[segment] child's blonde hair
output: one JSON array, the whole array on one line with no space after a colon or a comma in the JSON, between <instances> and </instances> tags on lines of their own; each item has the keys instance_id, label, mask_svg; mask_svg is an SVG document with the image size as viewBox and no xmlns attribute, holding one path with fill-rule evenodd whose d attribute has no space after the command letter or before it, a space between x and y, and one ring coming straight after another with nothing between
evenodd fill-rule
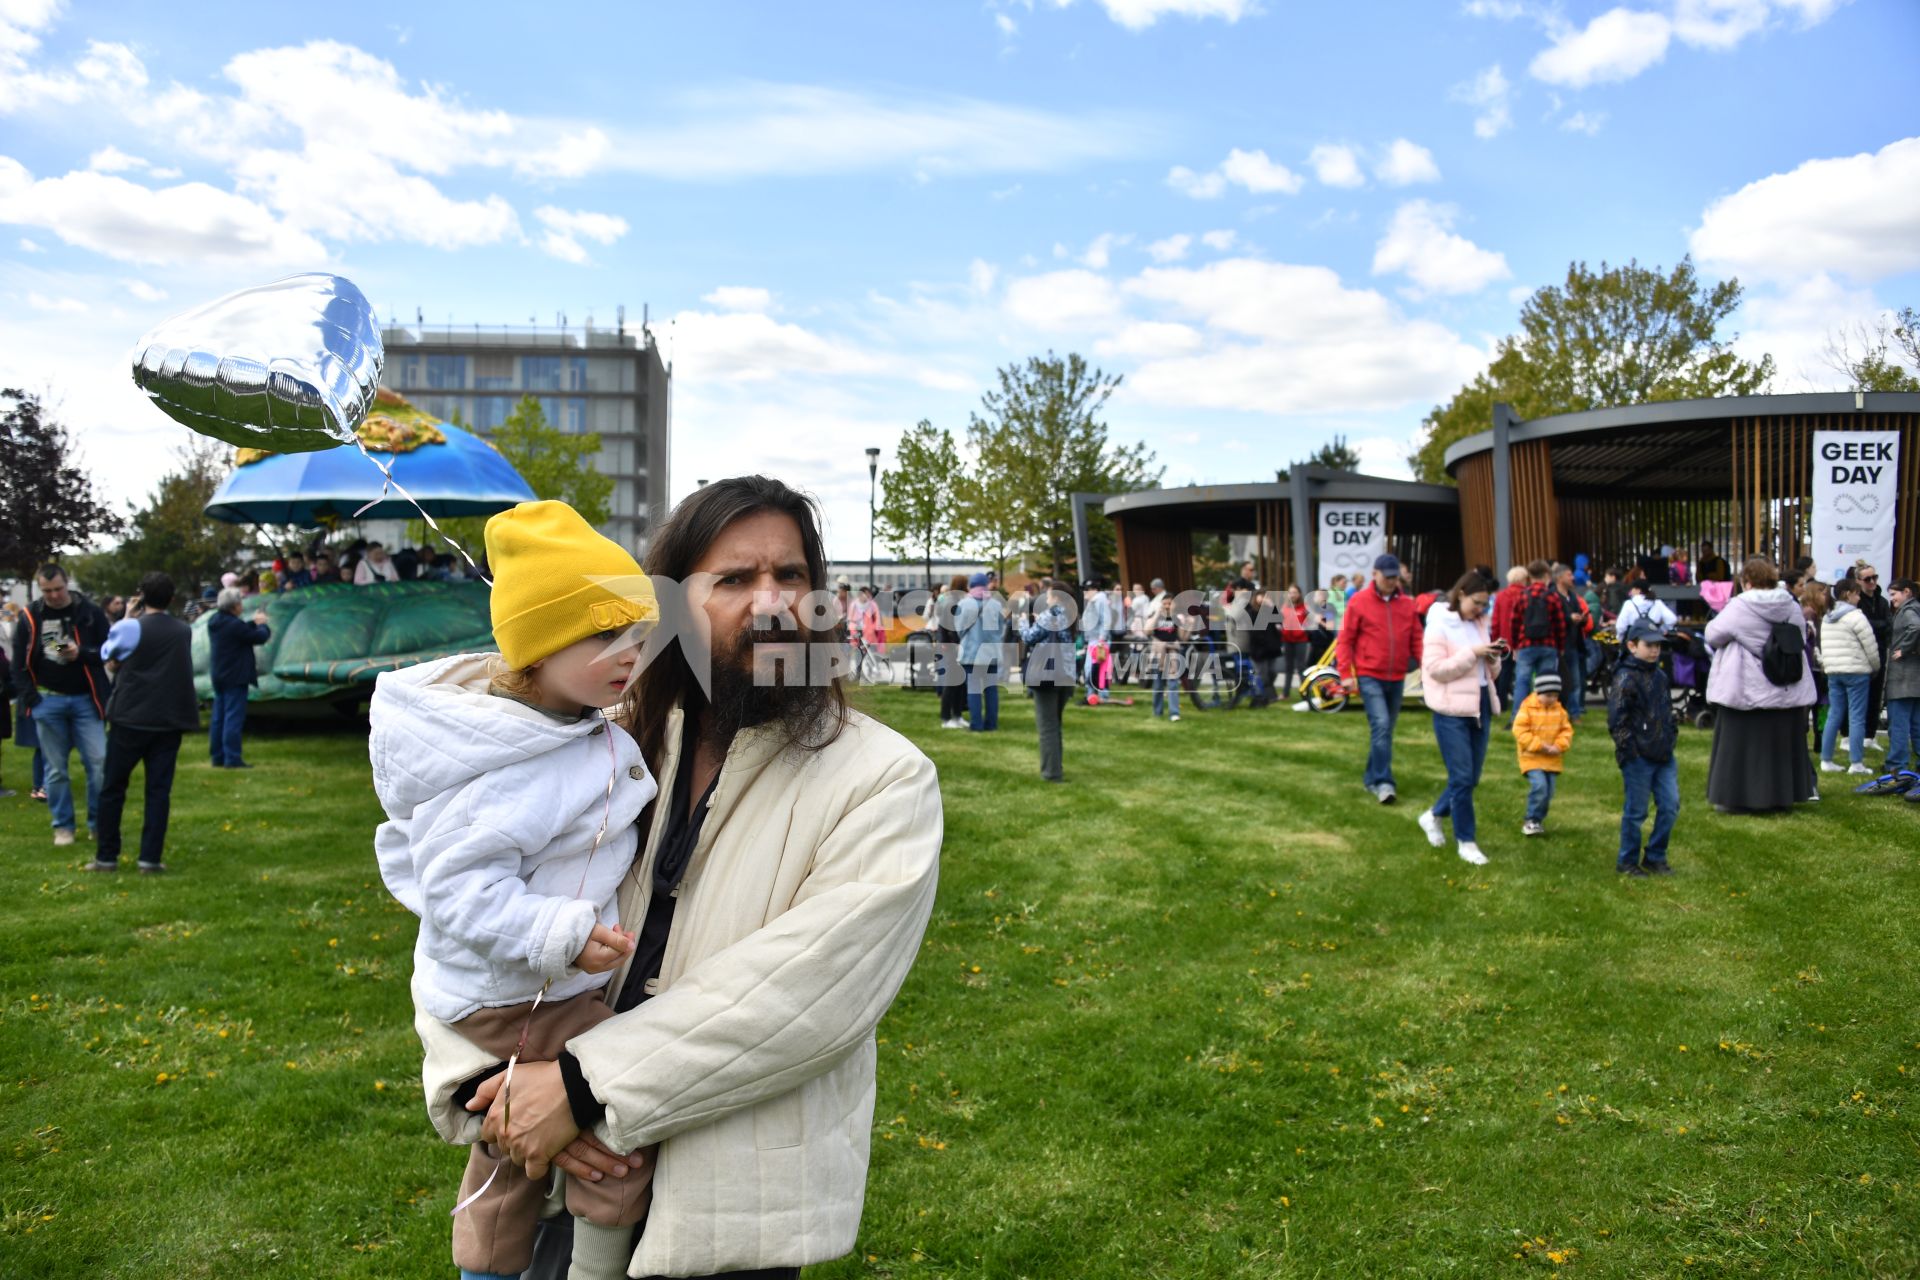
<instances>
[{"instance_id":1,"label":"child's blonde hair","mask_svg":"<svg viewBox=\"0 0 1920 1280\"><path fill-rule=\"evenodd\" d=\"M530 667L517 669L512 667L502 658L496 656L490 660L488 670L490 693L520 699L531 699L537 696L538 690L534 669Z\"/></svg>"}]
</instances>

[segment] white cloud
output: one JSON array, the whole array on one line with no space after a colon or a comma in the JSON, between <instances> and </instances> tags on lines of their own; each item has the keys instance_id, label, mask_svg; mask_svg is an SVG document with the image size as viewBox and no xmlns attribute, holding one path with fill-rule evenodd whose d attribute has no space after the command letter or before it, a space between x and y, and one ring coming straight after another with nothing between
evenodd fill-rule
<instances>
[{"instance_id":1,"label":"white cloud","mask_svg":"<svg viewBox=\"0 0 1920 1280\"><path fill-rule=\"evenodd\" d=\"M672 356L677 376L697 385L704 380L741 383L769 381L783 375L869 374L881 371L885 364L877 357L844 342L760 313L741 311L717 312L684 311L675 316L671 325Z\"/></svg>"},{"instance_id":2,"label":"white cloud","mask_svg":"<svg viewBox=\"0 0 1920 1280\"><path fill-rule=\"evenodd\" d=\"M1463 12L1470 16L1500 20L1511 20L1525 15L1528 11L1527 6L1517 0L1468 0L1463 6Z\"/></svg>"},{"instance_id":3,"label":"white cloud","mask_svg":"<svg viewBox=\"0 0 1920 1280\"><path fill-rule=\"evenodd\" d=\"M1123 306L1119 293L1107 278L1086 270L1072 269L1013 279L1007 286L1004 305L1009 315L1022 324L1042 332L1073 332L1104 331L1120 324Z\"/></svg>"},{"instance_id":4,"label":"white cloud","mask_svg":"<svg viewBox=\"0 0 1920 1280\"><path fill-rule=\"evenodd\" d=\"M1578 110L1561 122L1560 128L1564 131L1582 133L1588 136L1596 136L1604 126L1608 113L1602 111L1590 113Z\"/></svg>"},{"instance_id":5,"label":"white cloud","mask_svg":"<svg viewBox=\"0 0 1920 1280\"><path fill-rule=\"evenodd\" d=\"M1529 67L1530 74L1543 82L1578 89L1592 84L1628 80L1664 58L1673 33L1673 24L1662 14L1617 7L1597 16L1583 29L1566 28L1554 33L1552 46L1535 56Z\"/></svg>"},{"instance_id":6,"label":"white cloud","mask_svg":"<svg viewBox=\"0 0 1920 1280\"><path fill-rule=\"evenodd\" d=\"M1361 474L1396 479L1414 479L1409 459L1417 451L1418 443L1414 438L1398 439L1388 436L1368 436L1350 440L1349 445L1359 457Z\"/></svg>"},{"instance_id":7,"label":"white cloud","mask_svg":"<svg viewBox=\"0 0 1920 1280\"><path fill-rule=\"evenodd\" d=\"M1673 17L1673 33L1677 38L1693 46L1714 49L1728 49L1764 27L1769 15L1769 0L1676 0Z\"/></svg>"},{"instance_id":8,"label":"white cloud","mask_svg":"<svg viewBox=\"0 0 1920 1280\"><path fill-rule=\"evenodd\" d=\"M1305 181L1283 165L1270 159L1264 150L1245 151L1235 147L1217 169L1201 175L1184 166L1174 166L1166 180L1169 186L1195 199L1213 199L1223 194L1229 182L1254 194L1297 193Z\"/></svg>"},{"instance_id":9,"label":"white cloud","mask_svg":"<svg viewBox=\"0 0 1920 1280\"><path fill-rule=\"evenodd\" d=\"M1218 170L1200 174L1185 166L1175 165L1168 173L1166 183L1175 190L1196 199L1214 199L1225 193L1226 179Z\"/></svg>"},{"instance_id":10,"label":"white cloud","mask_svg":"<svg viewBox=\"0 0 1920 1280\"><path fill-rule=\"evenodd\" d=\"M656 107L645 127L617 134L604 167L681 180L710 181L773 175L818 175L893 169L929 174L1057 172L1087 160L1131 155L1158 137L1162 126L1138 113L1062 114L957 96L893 97L816 86L746 82L681 94Z\"/></svg>"},{"instance_id":11,"label":"white cloud","mask_svg":"<svg viewBox=\"0 0 1920 1280\"><path fill-rule=\"evenodd\" d=\"M95 171L110 173L148 168L148 163L144 159L124 153L114 146L110 145L94 152L89 158L88 168Z\"/></svg>"},{"instance_id":12,"label":"white cloud","mask_svg":"<svg viewBox=\"0 0 1920 1280\"><path fill-rule=\"evenodd\" d=\"M1479 247L1450 230L1458 213L1450 206L1434 204L1425 200L1412 200L1398 207L1386 234L1377 244L1372 266L1374 275L1404 273L1413 283L1416 293L1458 294L1474 292L1511 274L1503 255Z\"/></svg>"},{"instance_id":13,"label":"white cloud","mask_svg":"<svg viewBox=\"0 0 1920 1280\"><path fill-rule=\"evenodd\" d=\"M626 220L614 215L585 211L569 211L553 206L543 206L535 210L535 217L547 228L540 240L542 249L553 256L575 264L584 264L590 260L586 249L579 242L584 238L606 246L625 235L629 228Z\"/></svg>"},{"instance_id":14,"label":"white cloud","mask_svg":"<svg viewBox=\"0 0 1920 1280\"><path fill-rule=\"evenodd\" d=\"M1826 273L1818 273L1780 290L1765 288L1747 294L1735 319L1740 331L1733 348L1744 358L1757 359L1763 354L1773 355L1779 375L1775 391L1843 390L1847 380L1827 362L1827 348L1832 335L1878 319L1883 310L1870 291L1838 282Z\"/></svg>"},{"instance_id":15,"label":"white cloud","mask_svg":"<svg viewBox=\"0 0 1920 1280\"><path fill-rule=\"evenodd\" d=\"M1807 161L1791 171L1762 178L1711 204L1690 236L1691 251L1705 264L1744 278L1795 279L1826 271L1865 282L1920 268L1920 136L1889 143L1878 152Z\"/></svg>"},{"instance_id":16,"label":"white cloud","mask_svg":"<svg viewBox=\"0 0 1920 1280\"><path fill-rule=\"evenodd\" d=\"M1203 344L1204 339L1197 329L1183 323L1147 321L1130 324L1110 338L1094 342L1094 352L1102 357L1160 358L1198 350Z\"/></svg>"},{"instance_id":17,"label":"white cloud","mask_svg":"<svg viewBox=\"0 0 1920 1280\"><path fill-rule=\"evenodd\" d=\"M1325 185L1342 188L1356 188L1365 185L1365 176L1361 168L1356 150L1346 144L1319 144L1309 154L1309 164L1314 168L1316 180Z\"/></svg>"},{"instance_id":18,"label":"white cloud","mask_svg":"<svg viewBox=\"0 0 1920 1280\"><path fill-rule=\"evenodd\" d=\"M1132 235L1109 233L1102 233L1093 240L1086 251L1077 259L1082 265L1097 270L1104 270L1109 266L1113 249L1132 242Z\"/></svg>"},{"instance_id":19,"label":"white cloud","mask_svg":"<svg viewBox=\"0 0 1920 1280\"><path fill-rule=\"evenodd\" d=\"M164 300L169 296L166 290L157 287L145 281L137 279L127 279L123 281L125 289L136 298L145 302L158 302Z\"/></svg>"},{"instance_id":20,"label":"white cloud","mask_svg":"<svg viewBox=\"0 0 1920 1280\"><path fill-rule=\"evenodd\" d=\"M1377 291L1346 288L1330 268L1233 258L1196 268L1148 269L1126 284L1126 293L1192 321L1205 336L1208 350L1152 359L1128 375L1127 388L1149 403L1270 413L1325 412L1331 405L1359 411L1401 407L1430 401L1453 390L1485 362L1486 356L1443 326L1406 317Z\"/></svg>"},{"instance_id":21,"label":"white cloud","mask_svg":"<svg viewBox=\"0 0 1920 1280\"><path fill-rule=\"evenodd\" d=\"M982 259L975 258L969 263L969 287L977 294L984 295L990 293L998 277L998 268Z\"/></svg>"},{"instance_id":22,"label":"white cloud","mask_svg":"<svg viewBox=\"0 0 1920 1280\"><path fill-rule=\"evenodd\" d=\"M513 163L516 170L525 175L541 178L568 179L580 178L605 165L613 146L607 134L601 128L589 126L564 134L550 146L516 156Z\"/></svg>"},{"instance_id":23,"label":"white cloud","mask_svg":"<svg viewBox=\"0 0 1920 1280\"><path fill-rule=\"evenodd\" d=\"M1390 186L1403 186L1440 181L1441 175L1431 151L1402 137L1390 143L1385 156L1375 165L1375 176Z\"/></svg>"},{"instance_id":24,"label":"white cloud","mask_svg":"<svg viewBox=\"0 0 1920 1280\"><path fill-rule=\"evenodd\" d=\"M1493 138L1511 126L1511 86L1497 63L1480 72L1471 80L1454 87L1450 94L1452 99L1478 108L1473 126L1476 136L1485 139Z\"/></svg>"},{"instance_id":25,"label":"white cloud","mask_svg":"<svg viewBox=\"0 0 1920 1280\"><path fill-rule=\"evenodd\" d=\"M25 253L41 253L46 252L42 246L28 237L21 237L18 242L19 249Z\"/></svg>"},{"instance_id":26,"label":"white cloud","mask_svg":"<svg viewBox=\"0 0 1920 1280\"><path fill-rule=\"evenodd\" d=\"M331 142L311 142L301 151L261 149L246 154L234 168L240 192L258 197L294 227L332 239L373 241L402 240L445 250L507 241L520 235L520 223L512 207L498 194L479 200L454 200L427 178L407 173L375 152ZM342 191L352 191L351 199L341 199Z\"/></svg>"},{"instance_id":27,"label":"white cloud","mask_svg":"<svg viewBox=\"0 0 1920 1280\"><path fill-rule=\"evenodd\" d=\"M770 290L760 287L738 286L721 286L702 296L702 300L724 311L763 313L772 311L773 299Z\"/></svg>"},{"instance_id":28,"label":"white cloud","mask_svg":"<svg viewBox=\"0 0 1920 1280\"><path fill-rule=\"evenodd\" d=\"M1214 229L1202 234L1201 241L1207 247L1224 253L1234 248L1238 241L1238 233L1231 229Z\"/></svg>"},{"instance_id":29,"label":"white cloud","mask_svg":"<svg viewBox=\"0 0 1920 1280\"><path fill-rule=\"evenodd\" d=\"M1016 34L1018 28L1015 20L1005 13L995 14L996 25L1003 36L1010 37Z\"/></svg>"},{"instance_id":30,"label":"white cloud","mask_svg":"<svg viewBox=\"0 0 1920 1280\"><path fill-rule=\"evenodd\" d=\"M1220 18L1231 24L1259 10L1255 0L1098 0L1113 21L1131 30L1142 30L1155 24L1161 17L1170 15L1195 19ZM1059 3L1070 3L1070 0L1055 0Z\"/></svg>"},{"instance_id":31,"label":"white cloud","mask_svg":"<svg viewBox=\"0 0 1920 1280\"><path fill-rule=\"evenodd\" d=\"M1162 264L1178 261L1185 258L1194 239L1191 235L1182 233L1169 236L1160 240L1149 243L1146 247L1148 255L1155 263Z\"/></svg>"},{"instance_id":32,"label":"white cloud","mask_svg":"<svg viewBox=\"0 0 1920 1280\"><path fill-rule=\"evenodd\" d=\"M77 314L86 312L88 308L85 303L70 297L49 297L37 292L30 292L26 299L29 306L40 311Z\"/></svg>"},{"instance_id":33,"label":"white cloud","mask_svg":"<svg viewBox=\"0 0 1920 1280\"><path fill-rule=\"evenodd\" d=\"M1221 172L1227 180L1255 194L1284 193L1290 194L1298 192L1303 184L1303 180L1283 165L1270 160L1264 150L1244 151L1233 148L1221 167Z\"/></svg>"},{"instance_id":34,"label":"white cloud","mask_svg":"<svg viewBox=\"0 0 1920 1280\"><path fill-rule=\"evenodd\" d=\"M84 171L36 181L19 162L0 155L0 222L43 228L66 243L126 261L161 263L254 262L290 267L310 266L326 261L326 250L312 237L279 221L268 209L246 198L198 182L153 189L114 176Z\"/></svg>"}]
</instances>

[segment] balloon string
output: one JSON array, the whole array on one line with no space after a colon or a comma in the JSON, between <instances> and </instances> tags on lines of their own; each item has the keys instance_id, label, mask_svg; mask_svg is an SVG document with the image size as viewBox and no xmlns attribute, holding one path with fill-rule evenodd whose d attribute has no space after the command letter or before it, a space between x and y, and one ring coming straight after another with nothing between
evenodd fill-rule
<instances>
[{"instance_id":1,"label":"balloon string","mask_svg":"<svg viewBox=\"0 0 1920 1280\"><path fill-rule=\"evenodd\" d=\"M534 998L520 1030L516 1048L507 1061L501 1094L502 1118L501 1129L503 1138L511 1135L511 1088L515 1066L526 1049L533 1017L552 984L552 979L548 979ZM612 722L603 709L602 714L610 761L609 779L603 802L603 818L592 844L575 897L583 896L592 861L609 827L611 799L618 779L617 757L613 743ZM506 1161L501 1160L478 1189L454 1206L449 1216L457 1215L482 1197L492 1184Z\"/></svg>"},{"instance_id":2,"label":"balloon string","mask_svg":"<svg viewBox=\"0 0 1920 1280\"><path fill-rule=\"evenodd\" d=\"M477 576L491 588L493 580L485 574L464 547L441 528L437 522L392 474L392 462L384 463L374 457L356 430L353 434L353 439L361 454L380 471L383 477L383 487L380 495L371 500L354 512L351 518L355 520L384 500L390 490L398 492L420 515L425 524L450 547L457 551Z\"/></svg>"}]
</instances>

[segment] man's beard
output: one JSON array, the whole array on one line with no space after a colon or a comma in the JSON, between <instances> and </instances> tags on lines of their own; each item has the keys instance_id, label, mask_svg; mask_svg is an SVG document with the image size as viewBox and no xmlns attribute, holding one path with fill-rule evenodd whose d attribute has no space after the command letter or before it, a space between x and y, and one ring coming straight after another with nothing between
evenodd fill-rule
<instances>
[{"instance_id":1,"label":"man's beard","mask_svg":"<svg viewBox=\"0 0 1920 1280\"><path fill-rule=\"evenodd\" d=\"M716 646L711 675L711 691L701 729L702 736L713 742L729 742L742 729L771 724L780 726L788 745L809 746L824 736L829 728L835 688L830 684L808 681L808 655L802 632L795 626L779 625L740 631L729 645ZM786 651L777 669L771 661L756 663L756 656L774 648Z\"/></svg>"}]
</instances>

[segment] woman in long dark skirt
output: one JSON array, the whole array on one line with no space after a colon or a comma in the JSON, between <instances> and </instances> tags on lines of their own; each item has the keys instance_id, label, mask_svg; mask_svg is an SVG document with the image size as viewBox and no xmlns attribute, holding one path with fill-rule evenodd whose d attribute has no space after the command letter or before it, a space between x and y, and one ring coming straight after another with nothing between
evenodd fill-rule
<instances>
[{"instance_id":1,"label":"woman in long dark skirt","mask_svg":"<svg viewBox=\"0 0 1920 1280\"><path fill-rule=\"evenodd\" d=\"M1780 584L1777 568L1763 557L1748 559L1741 574L1742 591L1709 623L1704 636L1713 653L1707 696L1716 709L1707 799L1723 813L1777 810L1818 798L1809 744L1809 711L1817 695L1809 659L1806 621L1799 601ZM1770 674L1766 657L1770 641L1779 657L1793 649L1792 636L1798 635L1797 657L1777 664Z\"/></svg>"}]
</instances>

